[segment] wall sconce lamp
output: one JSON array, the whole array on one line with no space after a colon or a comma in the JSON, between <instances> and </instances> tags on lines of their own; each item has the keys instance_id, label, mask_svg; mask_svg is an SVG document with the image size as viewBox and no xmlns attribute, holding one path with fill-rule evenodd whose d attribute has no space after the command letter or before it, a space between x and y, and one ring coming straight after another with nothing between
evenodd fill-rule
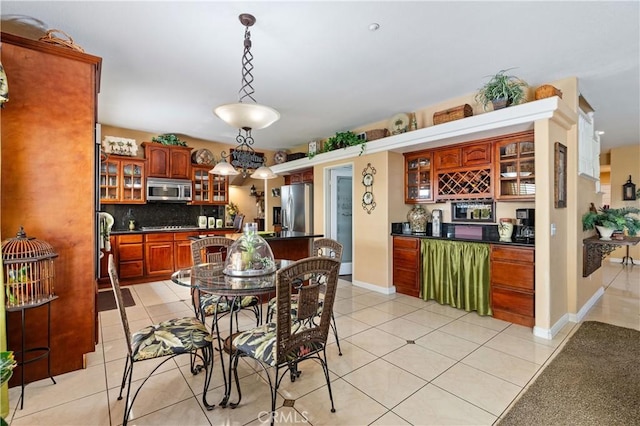
<instances>
[{"instance_id":1,"label":"wall sconce lamp","mask_svg":"<svg viewBox=\"0 0 640 426\"><path fill-rule=\"evenodd\" d=\"M631 180L631 175L629 175L629 179L628 180L623 186L623 200L636 200L636 186Z\"/></svg>"}]
</instances>

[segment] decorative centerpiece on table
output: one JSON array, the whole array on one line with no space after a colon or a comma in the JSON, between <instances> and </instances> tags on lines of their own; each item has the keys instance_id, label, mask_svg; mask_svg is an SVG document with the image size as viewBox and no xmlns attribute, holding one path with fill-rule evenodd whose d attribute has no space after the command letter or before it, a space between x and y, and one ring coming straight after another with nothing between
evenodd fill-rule
<instances>
[{"instance_id":1,"label":"decorative centerpiece on table","mask_svg":"<svg viewBox=\"0 0 640 426\"><path fill-rule=\"evenodd\" d=\"M243 235L235 241L229 249L225 263L224 270L225 274L231 276L256 276L268 274L274 272L276 269L273 253L268 243L259 235L257 223L247 223L244 227Z\"/></svg>"}]
</instances>

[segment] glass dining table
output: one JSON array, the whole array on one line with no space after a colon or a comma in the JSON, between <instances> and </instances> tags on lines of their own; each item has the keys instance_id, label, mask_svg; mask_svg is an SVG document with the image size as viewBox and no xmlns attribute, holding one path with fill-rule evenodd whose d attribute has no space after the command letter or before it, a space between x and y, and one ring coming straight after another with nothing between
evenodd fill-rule
<instances>
[{"instance_id":1,"label":"glass dining table","mask_svg":"<svg viewBox=\"0 0 640 426\"><path fill-rule=\"evenodd\" d=\"M229 327L229 340L233 335L234 317L233 313L239 310L242 298L246 296L266 296L276 291L276 272L255 276L232 276L224 273L224 262L212 262L199 264L173 272L171 279L173 283L183 286L197 289L202 293L211 294L225 298L230 309L220 316L230 312ZM226 351L229 356L229 368L225 369L223 352L224 340L218 331L217 323L218 319L217 315L213 315L212 333L216 333L220 352L220 357L225 387L225 394L219 405L226 408L231 392L231 361L232 353L230 340L226 346ZM290 260L275 260L277 270L295 262Z\"/></svg>"}]
</instances>

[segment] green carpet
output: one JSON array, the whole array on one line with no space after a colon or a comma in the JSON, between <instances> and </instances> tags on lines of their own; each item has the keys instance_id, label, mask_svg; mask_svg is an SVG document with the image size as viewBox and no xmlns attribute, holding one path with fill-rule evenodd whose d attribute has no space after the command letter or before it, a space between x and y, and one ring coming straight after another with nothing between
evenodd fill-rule
<instances>
[{"instance_id":1,"label":"green carpet","mask_svg":"<svg viewBox=\"0 0 640 426\"><path fill-rule=\"evenodd\" d=\"M640 425L640 331L592 321L583 323L560 352L514 405L499 423L500 426L517 425L608 425Z\"/></svg>"}]
</instances>

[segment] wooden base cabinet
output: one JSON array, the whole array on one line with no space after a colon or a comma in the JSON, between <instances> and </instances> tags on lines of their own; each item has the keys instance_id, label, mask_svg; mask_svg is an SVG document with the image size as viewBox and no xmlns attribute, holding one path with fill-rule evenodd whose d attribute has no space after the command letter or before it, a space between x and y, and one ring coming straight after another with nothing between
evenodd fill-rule
<instances>
[{"instance_id":1,"label":"wooden base cabinet","mask_svg":"<svg viewBox=\"0 0 640 426\"><path fill-rule=\"evenodd\" d=\"M491 245L491 256L490 260L491 270L491 305L493 312L493 317L514 323L530 327L535 326L535 276L534 249L523 247L510 247L502 245Z\"/></svg>"},{"instance_id":2,"label":"wooden base cabinet","mask_svg":"<svg viewBox=\"0 0 640 426\"><path fill-rule=\"evenodd\" d=\"M421 258L420 247L420 239L412 237L405 237L393 236L393 282L398 293L404 294L416 297L420 297Z\"/></svg>"}]
</instances>

